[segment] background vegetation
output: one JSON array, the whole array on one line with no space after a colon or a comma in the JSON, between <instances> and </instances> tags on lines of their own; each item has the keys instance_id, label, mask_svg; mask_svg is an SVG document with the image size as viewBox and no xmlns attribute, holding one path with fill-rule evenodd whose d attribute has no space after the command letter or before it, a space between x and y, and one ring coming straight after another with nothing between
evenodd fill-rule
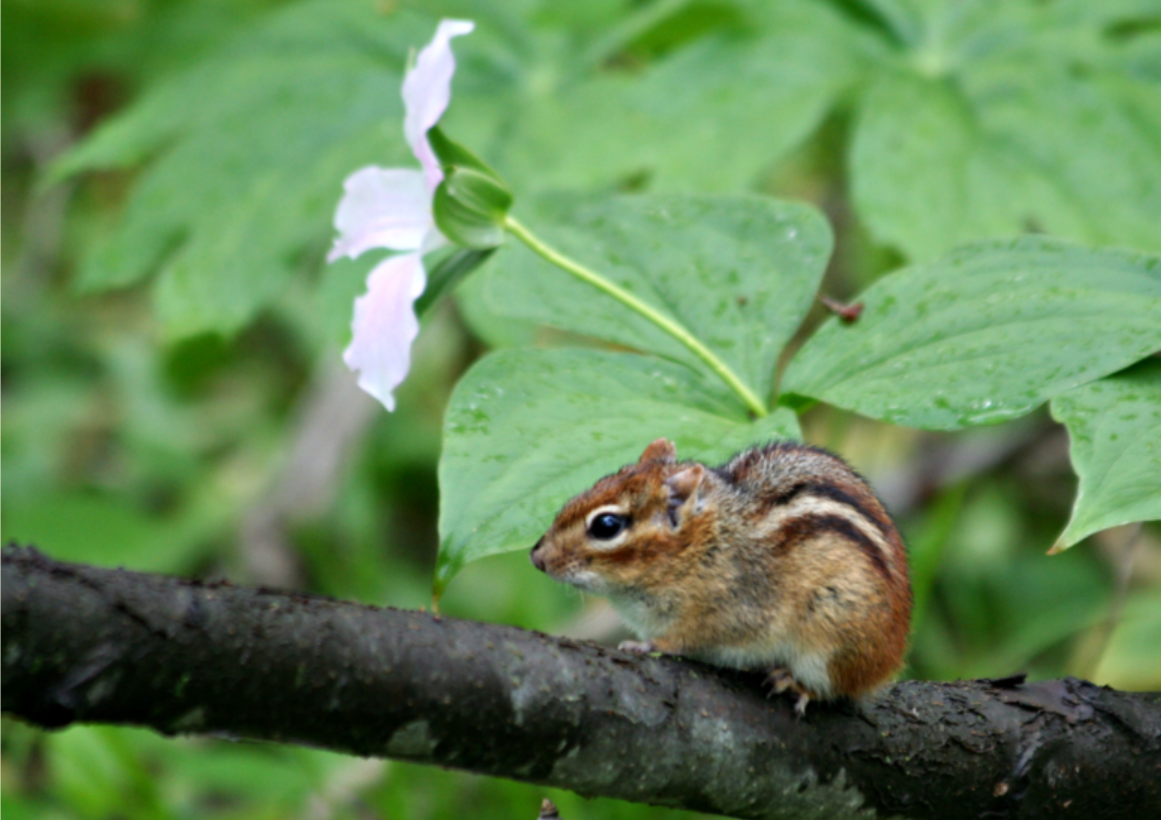
<instances>
[{"instance_id":1,"label":"background vegetation","mask_svg":"<svg viewBox=\"0 0 1161 820\"><path fill-rule=\"evenodd\" d=\"M1008 2L869 0L734 2L447 3L417 7L367 0L5 0L3 35L3 392L4 538L35 543L55 558L294 587L385 606L428 605L436 551L436 465L450 387L483 350L528 342L551 346L576 337L494 314L478 277L429 315L394 415L354 389L338 358L371 259L323 265L343 176L363 163L406 164L398 87L409 48L425 44L441 14L475 18L479 30L455 44L461 63L446 129L498 167L526 211L541 191L756 191L813 202L827 212L838 240L823 291L844 300L904 263L932 261L962 242L1042 231L1087 244L1161 252L1161 13L1155 0ZM1076 674L1126 689L1161 687L1161 536L1155 524L1106 530L1060 556L1044 556L1068 523L1076 488L1066 434L1045 409L1009 424L956 433L919 432L820 405L802 418L806 439L840 451L871 479L897 514L911 547L919 600L908 677ZM47 735L4 721L2 811L16 817L533 817L544 790L380 761L363 761L302 749L160 738L144 732L83 727ZM447 614L615 640L608 611L534 572L521 552L471 563L449 587L440 606ZM661 816L675 813L552 793L567 817ZM1085 395L1052 407L1060 419L1083 412Z\"/></svg>"}]
</instances>

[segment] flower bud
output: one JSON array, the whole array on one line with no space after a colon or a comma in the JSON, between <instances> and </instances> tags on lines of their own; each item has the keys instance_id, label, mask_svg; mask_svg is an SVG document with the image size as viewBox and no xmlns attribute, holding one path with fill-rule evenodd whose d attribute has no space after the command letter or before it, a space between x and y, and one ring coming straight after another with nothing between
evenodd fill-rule
<instances>
[{"instance_id":1,"label":"flower bud","mask_svg":"<svg viewBox=\"0 0 1161 820\"><path fill-rule=\"evenodd\" d=\"M503 223L513 200L510 190L494 171L465 148L449 139L436 126L428 132L428 137L443 170L444 179L435 192L433 206L435 223L442 234L455 244L474 249L486 249L498 246L504 239Z\"/></svg>"}]
</instances>

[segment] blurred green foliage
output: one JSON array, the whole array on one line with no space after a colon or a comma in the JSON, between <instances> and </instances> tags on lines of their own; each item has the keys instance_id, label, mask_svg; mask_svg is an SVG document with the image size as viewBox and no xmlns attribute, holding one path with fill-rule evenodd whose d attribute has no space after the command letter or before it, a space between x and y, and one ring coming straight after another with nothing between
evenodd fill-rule
<instances>
[{"instance_id":1,"label":"blurred green foliage","mask_svg":"<svg viewBox=\"0 0 1161 820\"><path fill-rule=\"evenodd\" d=\"M1021 2L868 0L507 2L405 4L356 0L5 0L3 32L2 321L4 538L35 543L55 558L286 585L382 605L425 606L435 560L442 417L457 379L485 347L578 339L495 315L481 276L430 313L391 417L335 373L355 297L373 260L322 265L343 176L361 164L406 164L398 89L408 50L426 42L439 15L471 16L480 28L457 44L456 100L443 124L512 182L519 212L542 190L759 192L815 201L833 222L837 246L822 289L845 298L904 261L927 263L962 242L1042 230L1081 242L1157 253L1161 235L1161 14L1154 0ZM1063 431L1042 411L1015 424L951 434L915 432L821 406L803 416L805 438L843 452L894 504L911 547L918 607L908 676L1081 675L1126 688L1161 688L1161 538L1155 525L1102 532L1060 557L1043 556L1065 527L1076 488ZM1 810L12 817L533 817L545 789L386 762L363 761L309 750L205 740L166 740L145 732L82 727L48 735L4 721ZM446 613L579 635L599 631L599 606L531 570L524 555L510 552L468 565L442 600ZM1108 418L1103 393L1132 391L1143 366L1053 402L1052 412L1091 445L1072 454L1090 494L1113 488L1131 506L1139 480L1117 490L1118 436L1142 435L1152 417ZM566 818L667 816L676 813L550 792ZM1119 521L1082 517L1068 527L1076 538Z\"/></svg>"}]
</instances>

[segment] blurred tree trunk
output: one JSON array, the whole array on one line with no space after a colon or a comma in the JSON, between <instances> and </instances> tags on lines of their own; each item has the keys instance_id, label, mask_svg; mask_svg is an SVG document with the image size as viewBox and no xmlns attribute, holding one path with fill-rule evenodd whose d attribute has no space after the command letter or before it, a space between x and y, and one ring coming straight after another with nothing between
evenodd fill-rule
<instances>
[{"instance_id":1,"label":"blurred tree trunk","mask_svg":"<svg viewBox=\"0 0 1161 820\"><path fill-rule=\"evenodd\" d=\"M54 562L31 548L3 551L3 711L48 729L84 722L142 725L167 734L188 733L300 743L360 755L400 758L616 798L748 818L939 817L1154 816L1161 805L1161 694L1128 694L1071 679L1024 684L1020 679L948 683L904 682L863 706L812 704L804 720L796 720L789 700L766 698L758 675L724 671L673 659L644 658L509 627L470 622L311 597Z\"/></svg>"}]
</instances>

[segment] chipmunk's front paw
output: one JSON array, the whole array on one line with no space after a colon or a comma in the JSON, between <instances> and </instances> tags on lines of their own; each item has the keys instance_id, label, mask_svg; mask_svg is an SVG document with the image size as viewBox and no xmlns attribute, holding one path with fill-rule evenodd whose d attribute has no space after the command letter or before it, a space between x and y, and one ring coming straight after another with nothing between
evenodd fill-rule
<instances>
[{"instance_id":1,"label":"chipmunk's front paw","mask_svg":"<svg viewBox=\"0 0 1161 820\"><path fill-rule=\"evenodd\" d=\"M633 641L623 641L618 645L618 649L635 654L646 654L657 651L657 648L652 640L642 641L643 642Z\"/></svg>"}]
</instances>

